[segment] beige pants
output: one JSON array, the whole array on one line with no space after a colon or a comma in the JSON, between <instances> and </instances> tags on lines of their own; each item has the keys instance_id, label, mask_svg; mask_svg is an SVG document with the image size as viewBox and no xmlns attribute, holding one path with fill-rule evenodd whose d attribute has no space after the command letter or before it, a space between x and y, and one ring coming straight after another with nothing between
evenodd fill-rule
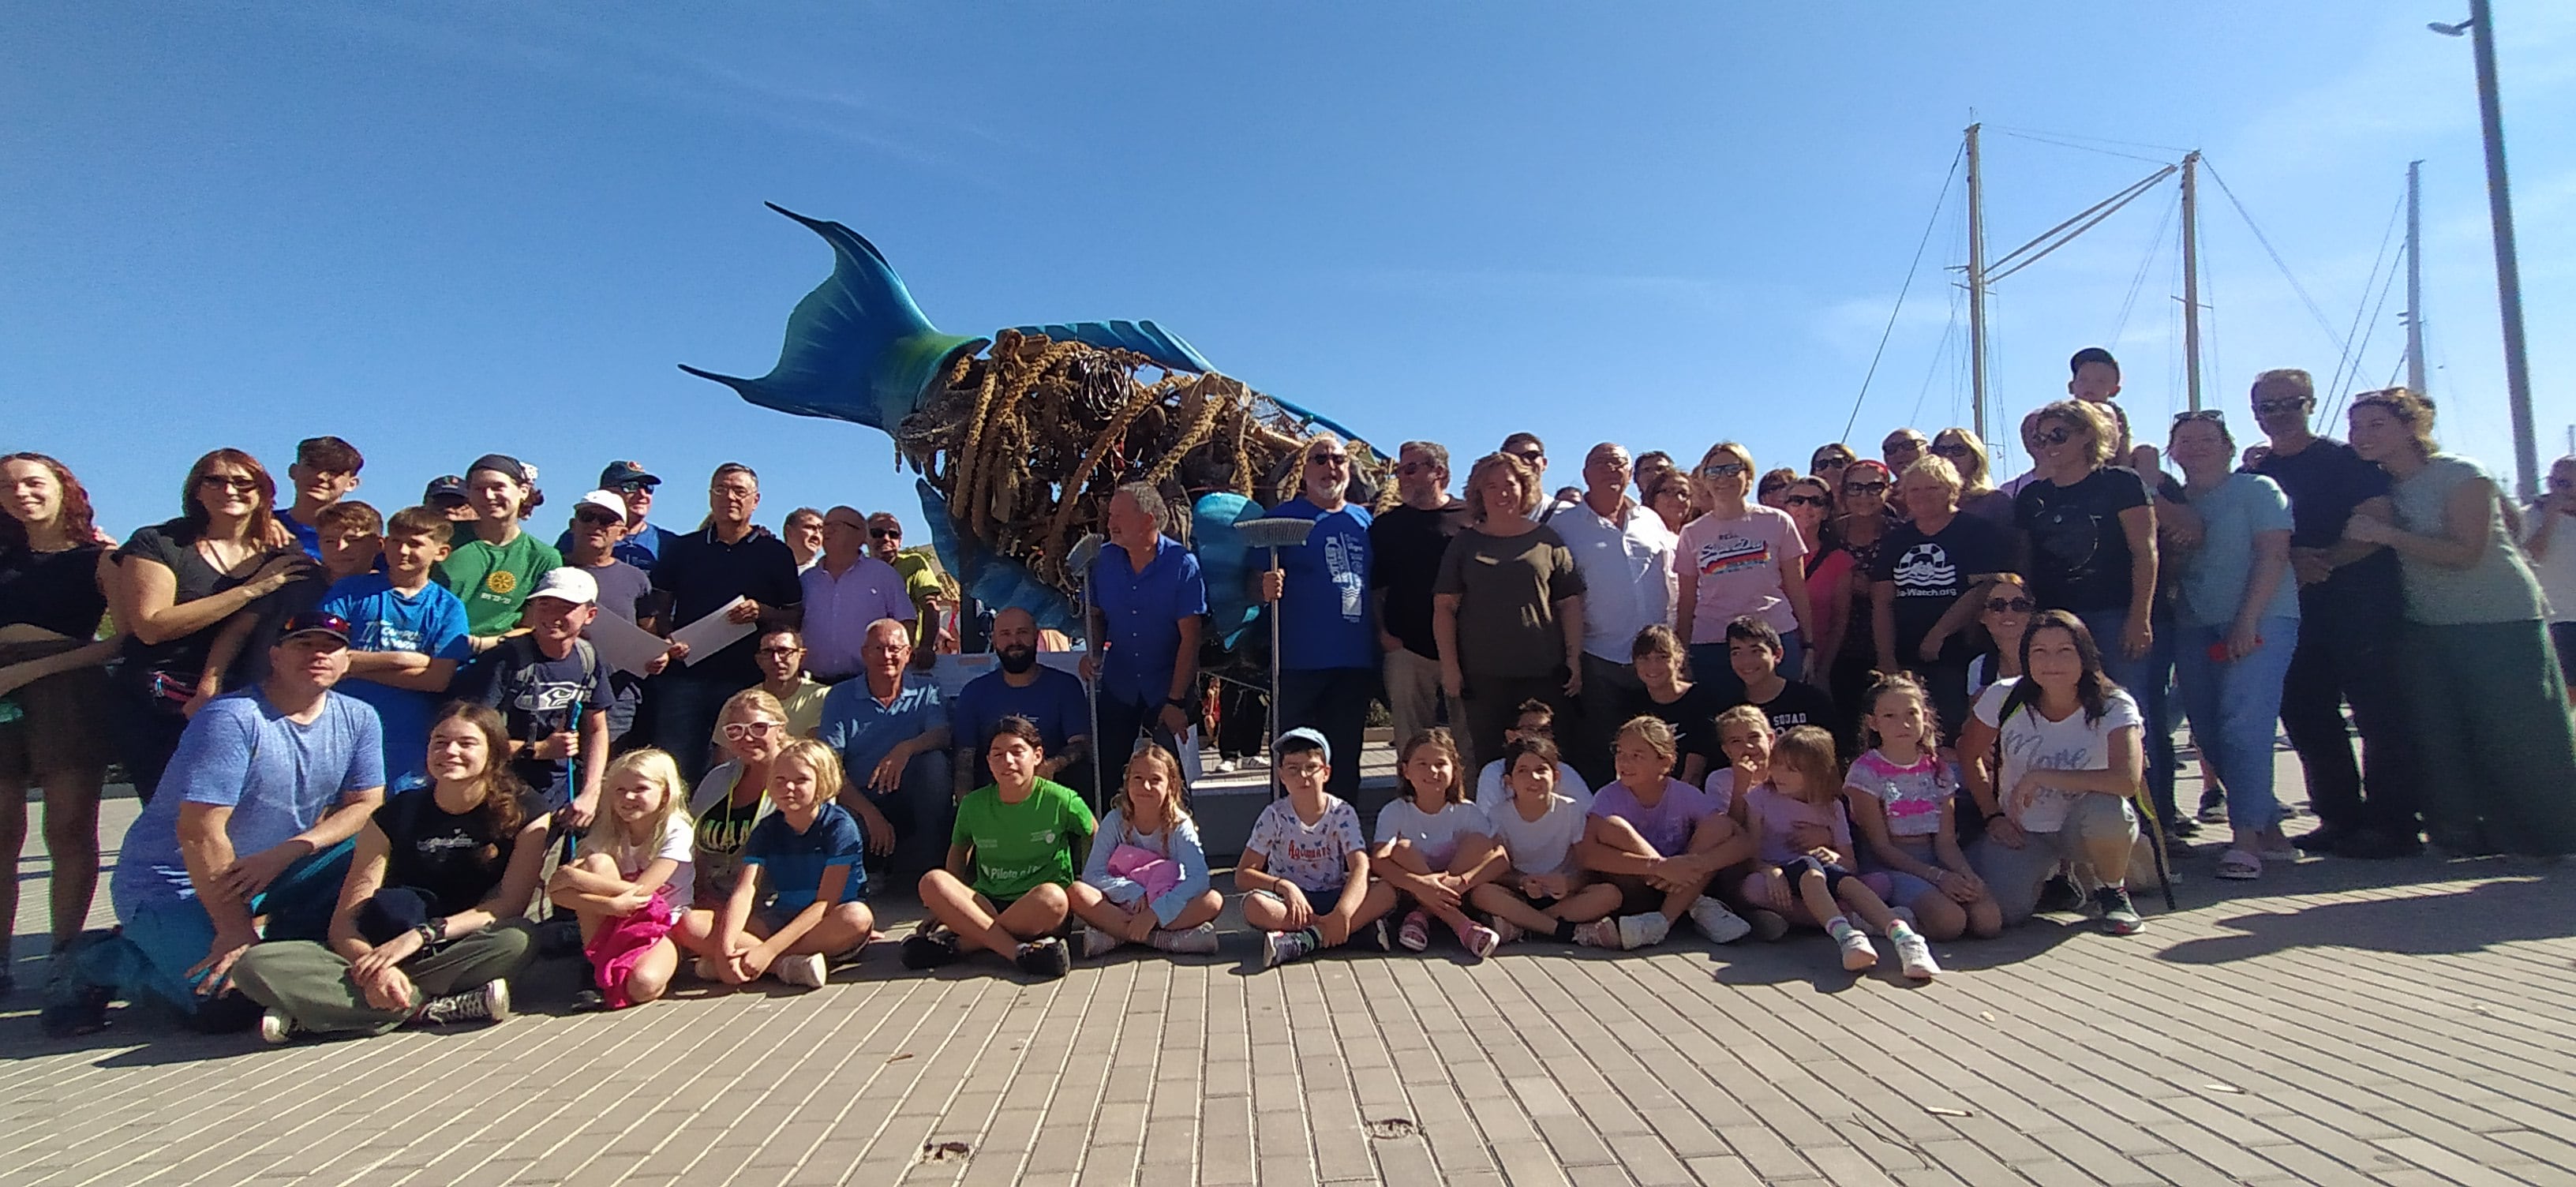
<instances>
[{"instance_id":1,"label":"beige pants","mask_svg":"<svg viewBox=\"0 0 2576 1187\"><path fill-rule=\"evenodd\" d=\"M1411 737L1440 723L1440 709L1444 698L1440 684L1440 665L1437 660L1421 656L1408 649L1400 648L1385 654L1383 661L1385 693L1392 720L1393 744L1399 751ZM1459 720L1457 705L1450 705L1449 716L1453 724Z\"/></svg>"}]
</instances>

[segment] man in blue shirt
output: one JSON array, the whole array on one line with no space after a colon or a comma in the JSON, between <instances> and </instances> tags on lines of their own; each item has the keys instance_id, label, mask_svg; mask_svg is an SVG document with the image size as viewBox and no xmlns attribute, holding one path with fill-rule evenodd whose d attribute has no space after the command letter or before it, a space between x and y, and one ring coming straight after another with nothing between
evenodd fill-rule
<instances>
[{"instance_id":1,"label":"man in blue shirt","mask_svg":"<svg viewBox=\"0 0 2576 1187\"><path fill-rule=\"evenodd\" d=\"M996 614L991 640L999 668L969 681L960 692L952 716L959 769L971 772L971 788L994 782L985 755L998 723L1007 716L1025 717L1039 728L1044 754L1036 775L1088 793L1095 789L1089 745L1089 709L1082 681L1070 673L1038 663L1039 630L1031 612L1013 606ZM1103 767L1100 783L1116 786L1124 772Z\"/></svg>"},{"instance_id":2,"label":"man in blue shirt","mask_svg":"<svg viewBox=\"0 0 2576 1187\"><path fill-rule=\"evenodd\" d=\"M891 617L870 625L864 638L862 675L834 686L824 699L817 738L842 754L846 779L839 802L860 820L872 857L891 855L887 875L878 885L897 887L916 885L921 875L944 864L957 793L948 752L951 736L948 710L929 674L908 671L912 653L908 627Z\"/></svg>"},{"instance_id":3,"label":"man in blue shirt","mask_svg":"<svg viewBox=\"0 0 2576 1187\"><path fill-rule=\"evenodd\" d=\"M388 787L405 788L426 775L426 747L431 717L471 649L465 607L455 595L431 580L432 568L449 553L449 523L437 512L424 506L399 510L387 525L382 553L385 571L347 578L333 585L318 608L347 621L351 629L349 670L340 690L374 708L380 718Z\"/></svg>"},{"instance_id":4,"label":"man in blue shirt","mask_svg":"<svg viewBox=\"0 0 2576 1187\"><path fill-rule=\"evenodd\" d=\"M382 744L376 712L332 688L347 671L350 625L335 616L307 611L288 618L269 654L269 674L260 685L213 699L189 721L157 794L145 806L123 841L110 891L122 934L73 949L72 965L49 989L42 1023L51 1035L88 1033L104 1025L108 1002L157 1000L208 1032L244 1029L257 1022L261 1007L234 990L229 973L247 948L264 939L323 940L354 850L351 839L383 800Z\"/></svg>"},{"instance_id":5,"label":"man in blue shirt","mask_svg":"<svg viewBox=\"0 0 2576 1187\"><path fill-rule=\"evenodd\" d=\"M1179 739L1189 731L1198 702L1196 662L1207 609L1205 583L1196 556L1162 532L1168 511L1159 494L1148 484L1131 483L1116 490L1103 521L1111 541L1096 556L1085 581L1090 604L1088 629L1091 651L1081 663L1083 678L1096 681L1101 765L1123 767L1141 733L1178 755Z\"/></svg>"},{"instance_id":6,"label":"man in blue shirt","mask_svg":"<svg viewBox=\"0 0 2576 1187\"><path fill-rule=\"evenodd\" d=\"M1369 595L1371 515L1345 500L1351 472L1350 456L1340 436L1324 431L1310 438L1302 452L1302 495L1271 510L1271 517L1309 519L1316 524L1304 544L1278 551L1279 568L1256 572L1257 596L1280 615L1279 687L1274 691L1280 729L1313 728L1324 736L1332 751L1350 759L1333 767L1327 791L1346 800L1356 791L1367 706L1378 691L1380 654Z\"/></svg>"}]
</instances>

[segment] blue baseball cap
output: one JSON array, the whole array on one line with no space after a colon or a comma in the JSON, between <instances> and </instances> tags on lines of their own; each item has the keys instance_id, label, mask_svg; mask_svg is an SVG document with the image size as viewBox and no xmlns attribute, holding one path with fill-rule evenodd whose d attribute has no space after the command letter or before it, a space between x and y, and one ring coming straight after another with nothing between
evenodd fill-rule
<instances>
[{"instance_id":1,"label":"blue baseball cap","mask_svg":"<svg viewBox=\"0 0 2576 1187\"><path fill-rule=\"evenodd\" d=\"M1311 742L1320 749L1327 767L1331 762L1331 747L1329 741L1318 731L1310 727L1299 727L1283 732L1279 738L1280 746L1275 749L1284 749L1284 744L1293 739Z\"/></svg>"}]
</instances>

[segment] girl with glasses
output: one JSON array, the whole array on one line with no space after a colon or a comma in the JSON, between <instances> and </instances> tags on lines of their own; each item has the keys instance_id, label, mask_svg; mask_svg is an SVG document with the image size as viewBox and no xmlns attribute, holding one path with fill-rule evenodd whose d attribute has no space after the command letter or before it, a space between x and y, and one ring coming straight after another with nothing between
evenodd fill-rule
<instances>
[{"instance_id":1,"label":"girl with glasses","mask_svg":"<svg viewBox=\"0 0 2576 1187\"><path fill-rule=\"evenodd\" d=\"M695 822L692 899L706 903L724 902L731 894L740 869L740 859L754 824L773 810L769 790L774 763L790 740L785 709L773 695L756 687L733 695L721 708L714 736L727 758L700 781L687 810Z\"/></svg>"}]
</instances>

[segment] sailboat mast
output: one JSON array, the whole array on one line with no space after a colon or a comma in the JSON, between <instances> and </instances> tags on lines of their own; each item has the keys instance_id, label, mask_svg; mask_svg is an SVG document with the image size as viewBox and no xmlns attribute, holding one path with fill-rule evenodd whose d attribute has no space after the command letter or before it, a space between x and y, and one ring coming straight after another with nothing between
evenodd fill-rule
<instances>
[{"instance_id":1,"label":"sailboat mast","mask_svg":"<svg viewBox=\"0 0 2576 1187\"><path fill-rule=\"evenodd\" d=\"M2420 251L2420 197L2419 174L2421 160L2410 162L2407 177L2407 232L2405 246L2407 269L2406 347L2409 389L2419 395L2426 395L2426 363L2424 355Z\"/></svg>"},{"instance_id":2,"label":"sailboat mast","mask_svg":"<svg viewBox=\"0 0 2576 1187\"><path fill-rule=\"evenodd\" d=\"M2197 412L2202 406L2202 377L2200 364L2199 325L2200 300L2198 290L2196 173L2201 154L2196 150L2186 154L2181 164L2180 198L2182 229L2181 234L2185 368L2189 408Z\"/></svg>"},{"instance_id":3,"label":"sailboat mast","mask_svg":"<svg viewBox=\"0 0 2576 1187\"><path fill-rule=\"evenodd\" d=\"M1981 165L1979 143L1981 124L1970 124L1965 130L1966 198L1968 229L1967 279L1974 430L1981 440L1993 440L1987 424L1987 359L1985 329L1985 295Z\"/></svg>"}]
</instances>

